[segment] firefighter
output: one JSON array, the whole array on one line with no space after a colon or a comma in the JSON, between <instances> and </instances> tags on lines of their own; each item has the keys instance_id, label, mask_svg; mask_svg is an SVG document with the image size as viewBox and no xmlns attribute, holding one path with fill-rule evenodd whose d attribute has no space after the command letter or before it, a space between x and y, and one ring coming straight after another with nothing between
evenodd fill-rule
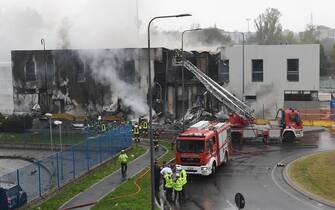
<instances>
[{"instance_id":1,"label":"firefighter","mask_svg":"<svg viewBox=\"0 0 335 210\"><path fill-rule=\"evenodd\" d=\"M120 156L119 155L119 159L121 166L121 172L123 177L126 177L127 167L128 157L124 150L122 150Z\"/></svg>"},{"instance_id":2,"label":"firefighter","mask_svg":"<svg viewBox=\"0 0 335 210\"><path fill-rule=\"evenodd\" d=\"M185 170L181 168L181 165L176 165L176 171L179 172L180 176L183 181L183 188L181 192L182 199L185 200L185 186L187 183L187 174Z\"/></svg>"},{"instance_id":3,"label":"firefighter","mask_svg":"<svg viewBox=\"0 0 335 210\"><path fill-rule=\"evenodd\" d=\"M174 198L173 203L176 203L177 197L178 197L179 204L181 205L182 203L182 193L184 182L184 181L181 177L179 173L176 173L176 179L174 183L173 182L174 194Z\"/></svg>"},{"instance_id":4,"label":"firefighter","mask_svg":"<svg viewBox=\"0 0 335 210\"><path fill-rule=\"evenodd\" d=\"M138 125L137 122L133 128L133 135L135 142L140 142L140 130Z\"/></svg>"},{"instance_id":5,"label":"firefighter","mask_svg":"<svg viewBox=\"0 0 335 210\"><path fill-rule=\"evenodd\" d=\"M157 129L156 129L153 134L153 139L154 147L155 151L158 151L159 147L159 134Z\"/></svg>"},{"instance_id":6,"label":"firefighter","mask_svg":"<svg viewBox=\"0 0 335 210\"><path fill-rule=\"evenodd\" d=\"M167 172L164 176L165 183L166 197L167 201L171 203L172 201L172 190L174 185L173 182L172 178L172 174L171 172Z\"/></svg>"},{"instance_id":7,"label":"firefighter","mask_svg":"<svg viewBox=\"0 0 335 210\"><path fill-rule=\"evenodd\" d=\"M144 134L147 134L148 128L148 123L146 119L144 119L141 124L142 125L142 129Z\"/></svg>"}]
</instances>

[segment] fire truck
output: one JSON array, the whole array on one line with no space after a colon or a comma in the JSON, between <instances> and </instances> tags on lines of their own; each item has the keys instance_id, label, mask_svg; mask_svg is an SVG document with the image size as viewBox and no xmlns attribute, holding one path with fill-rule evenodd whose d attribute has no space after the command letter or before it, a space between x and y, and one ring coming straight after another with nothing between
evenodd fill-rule
<instances>
[{"instance_id":1,"label":"fire truck","mask_svg":"<svg viewBox=\"0 0 335 210\"><path fill-rule=\"evenodd\" d=\"M207 176L216 172L216 168L222 165L227 164L230 158L232 153L231 133L230 122L221 123L205 121L199 121L188 129L183 132L177 137L176 144L176 164L180 164L183 169L185 169L188 174L198 174L202 175Z\"/></svg>"},{"instance_id":2,"label":"fire truck","mask_svg":"<svg viewBox=\"0 0 335 210\"><path fill-rule=\"evenodd\" d=\"M204 85L208 92L209 92L221 102L230 112L229 117L229 121L231 125L231 135L233 140L254 139L261 137L264 143L267 143L269 138L277 138L280 142L285 141L292 141L297 137L303 137L303 125L300 114L297 110L291 108L287 109L278 109L275 120L270 120L268 124L264 125L256 125L255 121L254 110L231 93L204 73L188 60L179 57L175 57L173 63L177 66L183 66L188 70L195 75L198 80Z\"/></svg>"}]
</instances>

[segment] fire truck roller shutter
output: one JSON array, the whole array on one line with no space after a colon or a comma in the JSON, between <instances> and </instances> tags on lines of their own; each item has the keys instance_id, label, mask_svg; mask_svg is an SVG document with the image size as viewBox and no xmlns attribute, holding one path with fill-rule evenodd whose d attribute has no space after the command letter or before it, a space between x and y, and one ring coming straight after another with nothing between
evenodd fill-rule
<instances>
[{"instance_id":1,"label":"fire truck roller shutter","mask_svg":"<svg viewBox=\"0 0 335 210\"><path fill-rule=\"evenodd\" d=\"M227 130L226 130L222 131L222 132L218 134L218 136L219 142L218 140L220 152L219 154L220 162L221 163L224 161L225 157L225 151L227 147Z\"/></svg>"}]
</instances>

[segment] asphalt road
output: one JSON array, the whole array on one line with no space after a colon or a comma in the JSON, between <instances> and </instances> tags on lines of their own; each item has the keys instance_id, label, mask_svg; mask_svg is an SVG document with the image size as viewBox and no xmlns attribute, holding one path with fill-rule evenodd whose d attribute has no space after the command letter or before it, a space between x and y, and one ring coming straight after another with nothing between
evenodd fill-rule
<instances>
[{"instance_id":1,"label":"asphalt road","mask_svg":"<svg viewBox=\"0 0 335 210\"><path fill-rule=\"evenodd\" d=\"M319 209L328 210L333 208L324 205L308 198L296 191L286 184L282 174L283 168L276 166L278 162L282 162L286 163L298 157L306 154L329 149L335 149L335 133L331 133L325 131L318 133L309 133L297 142L290 144L264 146L259 142L248 143L242 147L235 146L235 154L232 161L225 167L221 167L214 176L205 177L199 176L190 176L186 191L187 191L187 200L181 209L186 210L231 210L236 209L234 199L235 194L239 192L244 195L246 202L245 210L283 210L287 209L298 210L310 210Z\"/></svg>"}]
</instances>

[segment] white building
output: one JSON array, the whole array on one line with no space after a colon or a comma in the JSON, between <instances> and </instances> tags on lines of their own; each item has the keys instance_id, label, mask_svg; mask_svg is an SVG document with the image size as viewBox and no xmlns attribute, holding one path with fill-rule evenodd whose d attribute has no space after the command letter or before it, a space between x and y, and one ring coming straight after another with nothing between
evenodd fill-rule
<instances>
[{"instance_id":1,"label":"white building","mask_svg":"<svg viewBox=\"0 0 335 210\"><path fill-rule=\"evenodd\" d=\"M224 62L220 71L226 82L225 87L239 98L244 99L255 109L255 113L257 117L273 118L277 109L284 107L307 108L318 105L317 96L319 89L319 44L307 44L305 45L244 45L244 72L243 69L243 46L239 45L230 47L225 47L221 49L221 55Z\"/></svg>"},{"instance_id":2,"label":"white building","mask_svg":"<svg viewBox=\"0 0 335 210\"><path fill-rule=\"evenodd\" d=\"M12 114L13 112L14 107L13 96L12 74L11 67L11 62L0 62L0 109L0 113L3 114Z\"/></svg>"}]
</instances>

